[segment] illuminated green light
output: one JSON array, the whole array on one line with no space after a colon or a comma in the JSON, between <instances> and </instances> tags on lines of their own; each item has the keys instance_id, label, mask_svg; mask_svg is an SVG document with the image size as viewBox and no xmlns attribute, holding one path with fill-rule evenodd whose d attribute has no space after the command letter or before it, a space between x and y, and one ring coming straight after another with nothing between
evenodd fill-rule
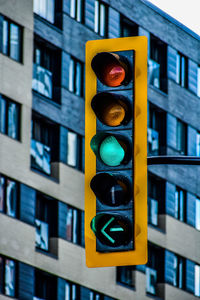
<instances>
[{"instance_id":1,"label":"illuminated green light","mask_svg":"<svg viewBox=\"0 0 200 300\"><path fill-rule=\"evenodd\" d=\"M106 165L111 166L118 166L123 160L125 156L125 152L123 148L114 136L108 136L108 137L104 139L100 146L99 153L102 160Z\"/></svg>"}]
</instances>

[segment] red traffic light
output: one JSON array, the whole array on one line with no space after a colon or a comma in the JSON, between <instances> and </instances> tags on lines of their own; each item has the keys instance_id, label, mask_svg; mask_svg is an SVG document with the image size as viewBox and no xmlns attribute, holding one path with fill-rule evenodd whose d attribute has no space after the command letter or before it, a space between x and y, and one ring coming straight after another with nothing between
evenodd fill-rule
<instances>
[{"instance_id":1,"label":"red traffic light","mask_svg":"<svg viewBox=\"0 0 200 300\"><path fill-rule=\"evenodd\" d=\"M128 61L124 56L122 57L115 53L101 52L96 55L93 59L91 63L92 68L95 73L100 81L104 84L110 87L116 87L122 85L127 85L130 80L130 70Z\"/></svg>"}]
</instances>

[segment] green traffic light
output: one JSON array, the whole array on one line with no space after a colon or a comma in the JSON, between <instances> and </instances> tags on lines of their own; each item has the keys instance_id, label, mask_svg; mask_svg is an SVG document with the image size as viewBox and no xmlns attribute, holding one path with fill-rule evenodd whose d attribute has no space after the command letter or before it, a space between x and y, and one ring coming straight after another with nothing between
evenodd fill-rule
<instances>
[{"instance_id":1,"label":"green traffic light","mask_svg":"<svg viewBox=\"0 0 200 300\"><path fill-rule=\"evenodd\" d=\"M125 152L123 148L118 141L114 136L107 136L102 142L100 146L99 153L102 160L106 165L111 166L119 166L123 160L125 156Z\"/></svg>"}]
</instances>

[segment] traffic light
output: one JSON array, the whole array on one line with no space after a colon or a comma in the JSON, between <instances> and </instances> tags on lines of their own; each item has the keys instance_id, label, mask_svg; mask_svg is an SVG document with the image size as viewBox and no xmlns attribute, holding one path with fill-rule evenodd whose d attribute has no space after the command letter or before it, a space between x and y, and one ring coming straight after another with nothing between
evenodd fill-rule
<instances>
[{"instance_id":1,"label":"traffic light","mask_svg":"<svg viewBox=\"0 0 200 300\"><path fill-rule=\"evenodd\" d=\"M86 45L86 76L85 121L85 233L86 263L88 267L100 267L145 264L147 260L147 41L146 37L130 37L125 38L89 41Z\"/></svg>"}]
</instances>

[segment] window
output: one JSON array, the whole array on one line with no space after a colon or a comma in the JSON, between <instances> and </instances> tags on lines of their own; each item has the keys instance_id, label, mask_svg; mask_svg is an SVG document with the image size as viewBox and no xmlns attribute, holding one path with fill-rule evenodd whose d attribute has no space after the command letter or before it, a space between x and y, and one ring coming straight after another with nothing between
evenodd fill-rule
<instances>
[{"instance_id":1,"label":"window","mask_svg":"<svg viewBox=\"0 0 200 300\"><path fill-rule=\"evenodd\" d=\"M199 156L200 156L200 132L197 132L196 139L196 155Z\"/></svg>"},{"instance_id":2,"label":"window","mask_svg":"<svg viewBox=\"0 0 200 300\"><path fill-rule=\"evenodd\" d=\"M71 57L70 59L69 72L69 91L74 93L79 96L83 97L83 64L74 58Z\"/></svg>"},{"instance_id":3,"label":"window","mask_svg":"<svg viewBox=\"0 0 200 300\"><path fill-rule=\"evenodd\" d=\"M0 47L0 51L4 54L17 61L22 62L22 28L18 25L10 20L1 15L0 16L0 36L2 36Z\"/></svg>"},{"instance_id":4,"label":"window","mask_svg":"<svg viewBox=\"0 0 200 300\"><path fill-rule=\"evenodd\" d=\"M57 292L56 294L57 286L57 278L45 272L43 272L39 270L35 270L35 287L34 300L39 299L37 300L46 299L57 299Z\"/></svg>"},{"instance_id":5,"label":"window","mask_svg":"<svg viewBox=\"0 0 200 300\"><path fill-rule=\"evenodd\" d=\"M66 240L82 246L84 246L84 213L81 211L68 205L67 204L66 223Z\"/></svg>"},{"instance_id":6,"label":"window","mask_svg":"<svg viewBox=\"0 0 200 300\"><path fill-rule=\"evenodd\" d=\"M151 104L149 105L148 126L147 136L148 144L148 154L151 155L165 154L166 152L166 113L159 108Z\"/></svg>"},{"instance_id":7,"label":"window","mask_svg":"<svg viewBox=\"0 0 200 300\"><path fill-rule=\"evenodd\" d=\"M133 288L135 286L134 273L134 268L131 266L125 266L123 267L117 267L117 282L119 283Z\"/></svg>"},{"instance_id":8,"label":"window","mask_svg":"<svg viewBox=\"0 0 200 300\"><path fill-rule=\"evenodd\" d=\"M75 19L76 19L76 21L83 23L84 21L84 0L70 0L70 16Z\"/></svg>"},{"instance_id":9,"label":"window","mask_svg":"<svg viewBox=\"0 0 200 300\"><path fill-rule=\"evenodd\" d=\"M32 89L37 92L46 97L56 102L60 102L60 84L61 78L60 80L61 72L61 52L54 46L49 44L41 39L37 38L34 44L33 68L33 72Z\"/></svg>"},{"instance_id":10,"label":"window","mask_svg":"<svg viewBox=\"0 0 200 300\"><path fill-rule=\"evenodd\" d=\"M31 167L35 169L48 175L52 174L51 173L51 162L58 161L59 155L59 129L58 125L52 122L47 119L33 113L32 122L32 126L31 149Z\"/></svg>"},{"instance_id":11,"label":"window","mask_svg":"<svg viewBox=\"0 0 200 300\"><path fill-rule=\"evenodd\" d=\"M67 137L67 164L70 166L78 169L84 171L84 138L76 133L69 131L68 130Z\"/></svg>"},{"instance_id":12,"label":"window","mask_svg":"<svg viewBox=\"0 0 200 300\"><path fill-rule=\"evenodd\" d=\"M95 14L94 31L97 33L101 36L106 37L108 32L108 9L106 5L100 1L96 0L95 1Z\"/></svg>"},{"instance_id":13,"label":"window","mask_svg":"<svg viewBox=\"0 0 200 300\"><path fill-rule=\"evenodd\" d=\"M200 97L200 66L198 66L197 73L197 96Z\"/></svg>"},{"instance_id":14,"label":"window","mask_svg":"<svg viewBox=\"0 0 200 300\"><path fill-rule=\"evenodd\" d=\"M54 23L54 13L55 5L54 1L56 0L35 0L33 1L34 7L34 12L39 15L43 18L47 20L52 23Z\"/></svg>"},{"instance_id":15,"label":"window","mask_svg":"<svg viewBox=\"0 0 200 300\"><path fill-rule=\"evenodd\" d=\"M188 86L188 59L186 57L179 53L177 53L176 60L176 66L177 70L176 71L176 82L182 86L183 87L187 88Z\"/></svg>"},{"instance_id":16,"label":"window","mask_svg":"<svg viewBox=\"0 0 200 300\"><path fill-rule=\"evenodd\" d=\"M200 267L199 265L195 265L195 289L194 293L196 297L197 296L200 297Z\"/></svg>"},{"instance_id":17,"label":"window","mask_svg":"<svg viewBox=\"0 0 200 300\"><path fill-rule=\"evenodd\" d=\"M158 215L162 213L164 209L165 191L165 184L164 180L160 179L160 178L155 176L151 174L149 174L148 181L148 223L152 225L157 226L159 225L158 220Z\"/></svg>"},{"instance_id":18,"label":"window","mask_svg":"<svg viewBox=\"0 0 200 300\"><path fill-rule=\"evenodd\" d=\"M179 150L180 154L186 154L186 143L187 133L186 133L187 131L186 124L179 120L177 120L176 137L176 148L178 152Z\"/></svg>"},{"instance_id":19,"label":"window","mask_svg":"<svg viewBox=\"0 0 200 300\"><path fill-rule=\"evenodd\" d=\"M195 217L196 220L195 225L196 229L200 230L200 199L198 198L196 198L196 211L195 209L196 213L196 219Z\"/></svg>"},{"instance_id":20,"label":"window","mask_svg":"<svg viewBox=\"0 0 200 300\"><path fill-rule=\"evenodd\" d=\"M73 283L67 282L65 284L65 300L73 300L80 299L79 296L79 286Z\"/></svg>"},{"instance_id":21,"label":"window","mask_svg":"<svg viewBox=\"0 0 200 300\"><path fill-rule=\"evenodd\" d=\"M185 222L186 220L186 192L180 188L178 187L176 187L175 196L175 218L179 219L181 221Z\"/></svg>"},{"instance_id":22,"label":"window","mask_svg":"<svg viewBox=\"0 0 200 300\"><path fill-rule=\"evenodd\" d=\"M16 297L16 265L15 261L6 258L0 257L0 271L1 281L0 290L1 288L0 292L7 296L14 297Z\"/></svg>"},{"instance_id":23,"label":"window","mask_svg":"<svg viewBox=\"0 0 200 300\"><path fill-rule=\"evenodd\" d=\"M15 218L18 217L18 203L19 199L18 188L18 184L14 181L2 175L0 175L0 212L2 212L10 216Z\"/></svg>"},{"instance_id":24,"label":"window","mask_svg":"<svg viewBox=\"0 0 200 300\"><path fill-rule=\"evenodd\" d=\"M126 37L137 36L138 34L138 25L124 17L121 17L121 32L120 36L122 37Z\"/></svg>"},{"instance_id":25,"label":"window","mask_svg":"<svg viewBox=\"0 0 200 300\"><path fill-rule=\"evenodd\" d=\"M168 283L181 289L186 289L186 260L183 258L167 250L165 252L165 281Z\"/></svg>"},{"instance_id":26,"label":"window","mask_svg":"<svg viewBox=\"0 0 200 300\"><path fill-rule=\"evenodd\" d=\"M0 95L0 132L7 135L12 138L15 139L19 140L20 136L19 132L20 124L20 105L12 101L5 97Z\"/></svg>"},{"instance_id":27,"label":"window","mask_svg":"<svg viewBox=\"0 0 200 300\"><path fill-rule=\"evenodd\" d=\"M148 61L148 73L149 82L150 84L166 93L167 91L167 48L166 44L161 41L152 35L151 36L150 41L151 45L150 52L150 58Z\"/></svg>"},{"instance_id":28,"label":"window","mask_svg":"<svg viewBox=\"0 0 200 300\"><path fill-rule=\"evenodd\" d=\"M43 194L39 193L37 194L36 207L35 225L36 229L36 247L42 250L49 251L49 238L53 237L57 237L58 226L57 213L58 212L57 201Z\"/></svg>"}]
</instances>

